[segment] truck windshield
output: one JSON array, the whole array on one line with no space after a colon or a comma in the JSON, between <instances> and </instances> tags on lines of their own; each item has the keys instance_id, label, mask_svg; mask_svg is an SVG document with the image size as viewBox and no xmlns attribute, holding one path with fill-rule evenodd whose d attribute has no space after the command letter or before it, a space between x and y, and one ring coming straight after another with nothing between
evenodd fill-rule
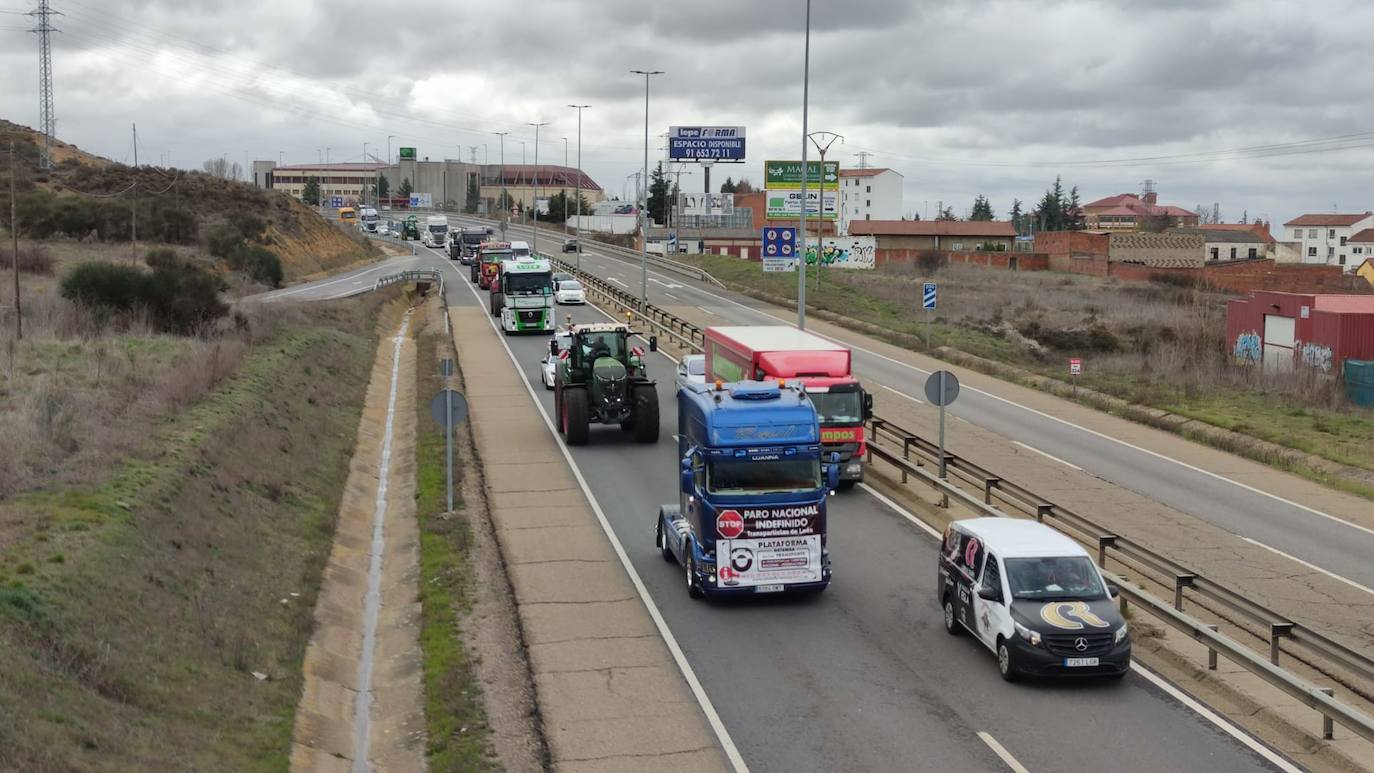
<instances>
[{"instance_id":1,"label":"truck windshield","mask_svg":"<svg viewBox=\"0 0 1374 773\"><path fill-rule=\"evenodd\" d=\"M432 234L437 235L441 235L446 234L447 230L447 226L433 225L429 226L429 230Z\"/></svg>"},{"instance_id":2,"label":"truck windshield","mask_svg":"<svg viewBox=\"0 0 1374 773\"><path fill-rule=\"evenodd\" d=\"M723 494L795 493L818 490L821 486L821 470L819 459L789 459L762 461L730 458L709 460L707 467L707 488L710 493Z\"/></svg>"},{"instance_id":3,"label":"truck windshield","mask_svg":"<svg viewBox=\"0 0 1374 773\"><path fill-rule=\"evenodd\" d=\"M488 251L482 253L481 259L483 263L498 263L513 256L509 251Z\"/></svg>"},{"instance_id":4,"label":"truck windshield","mask_svg":"<svg viewBox=\"0 0 1374 773\"><path fill-rule=\"evenodd\" d=\"M462 236L462 241L466 244L474 245L480 243L485 240L485 234L477 233L464 233Z\"/></svg>"},{"instance_id":5,"label":"truck windshield","mask_svg":"<svg viewBox=\"0 0 1374 773\"><path fill-rule=\"evenodd\" d=\"M857 424L863 420L863 415L861 393L857 391L844 391L840 392L814 392L808 394L818 413L820 424Z\"/></svg>"},{"instance_id":6,"label":"truck windshield","mask_svg":"<svg viewBox=\"0 0 1374 773\"><path fill-rule=\"evenodd\" d=\"M1105 598L1106 594L1096 570L1090 559L1084 555L1066 557L1009 558L1004 561L1013 598L1046 600L1061 599L1091 600Z\"/></svg>"},{"instance_id":7,"label":"truck windshield","mask_svg":"<svg viewBox=\"0 0 1374 773\"><path fill-rule=\"evenodd\" d=\"M505 278L505 293L513 295L547 295L552 293L552 279L550 273L508 273Z\"/></svg>"}]
</instances>

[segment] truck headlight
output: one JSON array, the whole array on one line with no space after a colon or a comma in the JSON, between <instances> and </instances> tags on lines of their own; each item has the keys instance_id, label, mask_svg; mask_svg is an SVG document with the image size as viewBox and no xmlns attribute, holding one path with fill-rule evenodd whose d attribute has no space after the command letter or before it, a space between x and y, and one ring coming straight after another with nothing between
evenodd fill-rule
<instances>
[{"instance_id":1,"label":"truck headlight","mask_svg":"<svg viewBox=\"0 0 1374 773\"><path fill-rule=\"evenodd\" d=\"M1122 626L1114 632L1114 644L1118 644L1128 636L1128 623L1123 622Z\"/></svg>"},{"instance_id":2,"label":"truck headlight","mask_svg":"<svg viewBox=\"0 0 1374 773\"><path fill-rule=\"evenodd\" d=\"M1033 646L1040 646L1041 642L1041 637L1039 633L1019 623L1014 623L1015 629L1019 636Z\"/></svg>"}]
</instances>

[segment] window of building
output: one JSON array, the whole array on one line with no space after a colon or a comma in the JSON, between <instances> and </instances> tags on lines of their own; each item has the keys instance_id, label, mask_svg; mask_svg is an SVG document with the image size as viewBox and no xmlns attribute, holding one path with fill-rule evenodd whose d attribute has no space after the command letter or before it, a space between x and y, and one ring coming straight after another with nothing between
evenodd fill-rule
<instances>
[{"instance_id":1,"label":"window of building","mask_svg":"<svg viewBox=\"0 0 1374 773\"><path fill-rule=\"evenodd\" d=\"M1233 247L1230 250L1230 259L1235 260L1237 256L1237 248Z\"/></svg>"},{"instance_id":2,"label":"window of building","mask_svg":"<svg viewBox=\"0 0 1374 773\"><path fill-rule=\"evenodd\" d=\"M1328 247L1327 250L1327 257L1329 258L1335 255L1335 251L1334 247Z\"/></svg>"},{"instance_id":3,"label":"window of building","mask_svg":"<svg viewBox=\"0 0 1374 773\"><path fill-rule=\"evenodd\" d=\"M1210 248L1210 252L1209 259L1213 261L1217 261L1219 257L1218 253L1220 248L1212 247L1214 248Z\"/></svg>"},{"instance_id":4,"label":"window of building","mask_svg":"<svg viewBox=\"0 0 1374 773\"><path fill-rule=\"evenodd\" d=\"M866 200L865 202L865 206L867 207L871 207L871 200Z\"/></svg>"},{"instance_id":5,"label":"window of building","mask_svg":"<svg viewBox=\"0 0 1374 773\"><path fill-rule=\"evenodd\" d=\"M1328 229L1328 233L1327 237L1328 239L1335 238L1336 234L1335 229Z\"/></svg>"},{"instance_id":6,"label":"window of building","mask_svg":"<svg viewBox=\"0 0 1374 773\"><path fill-rule=\"evenodd\" d=\"M1253 259L1257 258L1257 248L1248 248L1248 252L1247 256L1249 259Z\"/></svg>"},{"instance_id":7,"label":"window of building","mask_svg":"<svg viewBox=\"0 0 1374 773\"><path fill-rule=\"evenodd\" d=\"M1302 240L1302 229L1294 229L1292 238L1296 240Z\"/></svg>"},{"instance_id":8,"label":"window of building","mask_svg":"<svg viewBox=\"0 0 1374 773\"><path fill-rule=\"evenodd\" d=\"M1346 246L1348 237L1344 236L1340 236L1340 242L1339 240L1340 246Z\"/></svg>"},{"instance_id":9,"label":"window of building","mask_svg":"<svg viewBox=\"0 0 1374 773\"><path fill-rule=\"evenodd\" d=\"M1353 252L1353 254L1359 255L1364 253L1362 253L1363 248L1359 247L1354 247Z\"/></svg>"},{"instance_id":10,"label":"window of building","mask_svg":"<svg viewBox=\"0 0 1374 773\"><path fill-rule=\"evenodd\" d=\"M866 220L870 220L871 218L871 216L867 214L866 213L864 219Z\"/></svg>"},{"instance_id":11,"label":"window of building","mask_svg":"<svg viewBox=\"0 0 1374 773\"><path fill-rule=\"evenodd\" d=\"M1346 257L1343 253L1339 257L1339 265L1345 266L1346 262Z\"/></svg>"},{"instance_id":12,"label":"window of building","mask_svg":"<svg viewBox=\"0 0 1374 773\"><path fill-rule=\"evenodd\" d=\"M1314 257L1317 255L1317 251L1316 247L1308 247L1308 256Z\"/></svg>"},{"instance_id":13,"label":"window of building","mask_svg":"<svg viewBox=\"0 0 1374 773\"><path fill-rule=\"evenodd\" d=\"M871 193L871 185L867 185L869 186L866 186L866 193Z\"/></svg>"},{"instance_id":14,"label":"window of building","mask_svg":"<svg viewBox=\"0 0 1374 773\"><path fill-rule=\"evenodd\" d=\"M1317 238L1317 229L1308 229L1308 238L1313 239Z\"/></svg>"}]
</instances>

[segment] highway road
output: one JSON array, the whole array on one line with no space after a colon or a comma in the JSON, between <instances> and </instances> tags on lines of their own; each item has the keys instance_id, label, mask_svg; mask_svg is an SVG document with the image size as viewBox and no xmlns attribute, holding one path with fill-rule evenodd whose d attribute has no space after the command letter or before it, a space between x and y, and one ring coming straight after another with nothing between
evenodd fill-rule
<instances>
[{"instance_id":1,"label":"highway road","mask_svg":"<svg viewBox=\"0 0 1374 773\"><path fill-rule=\"evenodd\" d=\"M1228 531L1284 552L1369 589L1374 587L1374 531L1227 478L1223 473L1192 466L980 390L966 388L949 413L1012 440L1019 440L1101 478ZM685 305L698 307L714 324L795 324L795 315L749 297L696 283L673 274L651 270L648 284L651 303L664 306ZM844 341L855 347L855 373L880 396L886 390L921 400L927 371L855 345L862 338L856 334ZM584 242L582 268L637 295L640 284L639 266ZM541 236L542 246L555 251L562 241ZM512 227L511 238L528 238L529 228Z\"/></svg>"},{"instance_id":2,"label":"highway road","mask_svg":"<svg viewBox=\"0 0 1374 773\"><path fill-rule=\"evenodd\" d=\"M1179 703L1138 672L1119 682L1093 680L1009 685L999 679L992 656L967 637L953 638L944 633L935 597L935 539L871 494L860 489L831 499L831 548L837 579L820 598L713 604L688 599L679 566L664 562L652 543L657 505L676 499L675 402L672 390L673 362L657 353L648 364L659 380L661 442L650 448L631 443L616 427L594 427L592 444L570 451L656 606L660 609L751 770L1006 770L1009 765L994 752L989 737L1028 770L1232 771L1273 769L1271 762ZM547 336L503 338L545 410L552 412L552 396L539 381L538 362L547 350ZM435 265L450 265L449 303L475 306L487 299L467 282L466 269L436 257ZM580 322L606 319L594 308L562 308ZM490 331L459 331L455 335L491 335Z\"/></svg>"}]
</instances>

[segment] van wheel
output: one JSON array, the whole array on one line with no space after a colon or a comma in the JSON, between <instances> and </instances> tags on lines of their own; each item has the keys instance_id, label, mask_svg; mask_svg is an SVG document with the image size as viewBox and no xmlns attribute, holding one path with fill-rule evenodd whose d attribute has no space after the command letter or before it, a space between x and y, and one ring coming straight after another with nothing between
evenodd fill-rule
<instances>
[{"instance_id":1,"label":"van wheel","mask_svg":"<svg viewBox=\"0 0 1374 773\"><path fill-rule=\"evenodd\" d=\"M953 636L960 635L960 625L955 615L955 609L951 598L946 594L943 603L943 617L944 627L947 633Z\"/></svg>"},{"instance_id":2,"label":"van wheel","mask_svg":"<svg viewBox=\"0 0 1374 773\"><path fill-rule=\"evenodd\" d=\"M656 541L656 546L660 551L663 558L666 562L671 562L675 561L675 557L671 549L667 543L663 520L661 515L657 518Z\"/></svg>"},{"instance_id":3,"label":"van wheel","mask_svg":"<svg viewBox=\"0 0 1374 773\"><path fill-rule=\"evenodd\" d=\"M1016 682L1019 676L1017 671L1012 652L1004 639L999 636L997 642L997 656L999 673L1005 681L1012 682Z\"/></svg>"}]
</instances>

